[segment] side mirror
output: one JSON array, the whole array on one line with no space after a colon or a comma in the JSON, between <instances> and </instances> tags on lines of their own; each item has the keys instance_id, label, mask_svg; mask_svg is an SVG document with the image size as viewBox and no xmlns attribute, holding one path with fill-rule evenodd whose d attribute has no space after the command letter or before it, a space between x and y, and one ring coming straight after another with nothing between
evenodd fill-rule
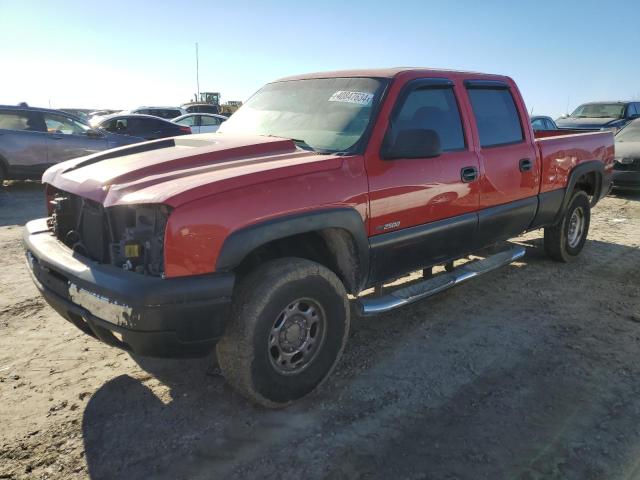
<instances>
[{"instance_id":1,"label":"side mirror","mask_svg":"<svg viewBox=\"0 0 640 480\"><path fill-rule=\"evenodd\" d=\"M383 150L382 157L387 160L402 158L420 158L437 157L442 153L441 142L438 134L435 130L427 129L405 129L398 131L395 135L395 139L388 144Z\"/></svg>"},{"instance_id":2,"label":"side mirror","mask_svg":"<svg viewBox=\"0 0 640 480\"><path fill-rule=\"evenodd\" d=\"M103 134L96 130L92 129L86 131L86 135L89 137L95 138L99 138L103 136Z\"/></svg>"}]
</instances>

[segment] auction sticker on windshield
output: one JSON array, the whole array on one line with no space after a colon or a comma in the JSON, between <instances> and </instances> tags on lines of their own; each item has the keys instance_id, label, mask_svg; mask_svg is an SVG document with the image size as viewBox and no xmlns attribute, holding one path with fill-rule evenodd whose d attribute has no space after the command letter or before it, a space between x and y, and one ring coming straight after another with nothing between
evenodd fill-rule
<instances>
[{"instance_id":1,"label":"auction sticker on windshield","mask_svg":"<svg viewBox=\"0 0 640 480\"><path fill-rule=\"evenodd\" d=\"M336 102L352 103L365 106L371 106L374 95L373 93L350 91L336 91L329 99L329 101Z\"/></svg>"}]
</instances>

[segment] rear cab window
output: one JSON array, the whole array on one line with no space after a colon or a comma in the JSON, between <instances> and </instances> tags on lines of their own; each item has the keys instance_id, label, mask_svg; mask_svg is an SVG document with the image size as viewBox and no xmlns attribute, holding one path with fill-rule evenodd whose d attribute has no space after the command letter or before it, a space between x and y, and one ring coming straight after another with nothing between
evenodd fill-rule
<instances>
[{"instance_id":1,"label":"rear cab window","mask_svg":"<svg viewBox=\"0 0 640 480\"><path fill-rule=\"evenodd\" d=\"M486 86L496 82L468 82L467 90L476 122L481 147L486 148L520 143L524 141L524 134L519 113L512 95L507 85Z\"/></svg>"}]
</instances>

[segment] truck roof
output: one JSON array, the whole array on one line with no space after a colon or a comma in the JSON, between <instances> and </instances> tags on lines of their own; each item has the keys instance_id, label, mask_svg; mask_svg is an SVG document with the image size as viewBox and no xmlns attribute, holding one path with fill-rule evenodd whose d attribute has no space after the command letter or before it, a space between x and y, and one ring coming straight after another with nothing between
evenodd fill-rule
<instances>
[{"instance_id":1,"label":"truck roof","mask_svg":"<svg viewBox=\"0 0 640 480\"><path fill-rule=\"evenodd\" d=\"M275 81L284 81L321 78L352 77L363 77L392 78L404 73L426 73L441 76L455 77L460 76L468 76L472 75L478 77L507 80L508 76L466 71L420 67L395 67L391 68L364 69L346 70L341 70L322 72L317 72L285 77L281 78Z\"/></svg>"}]
</instances>

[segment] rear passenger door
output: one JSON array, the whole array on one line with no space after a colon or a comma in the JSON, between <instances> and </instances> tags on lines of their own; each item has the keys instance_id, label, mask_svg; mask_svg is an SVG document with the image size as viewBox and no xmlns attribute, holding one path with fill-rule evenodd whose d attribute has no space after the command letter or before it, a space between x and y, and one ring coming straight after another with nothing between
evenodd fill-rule
<instances>
[{"instance_id":1,"label":"rear passenger door","mask_svg":"<svg viewBox=\"0 0 640 480\"><path fill-rule=\"evenodd\" d=\"M383 159L379 151L368 153L366 161L370 188L370 226L372 262L371 280L377 282L463 254L469 247L476 231L479 194L478 182L479 166L477 155L469 146L468 126L460 112L457 87L450 80L441 78L429 79L425 78L408 82L402 90L390 115L385 143L403 130L431 130L438 134L442 150L440 155L428 158L405 158Z\"/></svg>"},{"instance_id":2,"label":"rear passenger door","mask_svg":"<svg viewBox=\"0 0 640 480\"><path fill-rule=\"evenodd\" d=\"M9 178L21 178L25 177L38 178L48 166L48 161L45 129L41 113L37 111L14 109L2 109L0 113L0 162L4 163Z\"/></svg>"},{"instance_id":3,"label":"rear passenger door","mask_svg":"<svg viewBox=\"0 0 640 480\"><path fill-rule=\"evenodd\" d=\"M466 80L465 85L475 121L476 129L477 146L483 172L480 179L479 242L484 245L519 234L531 224L538 206L539 172L539 163L527 123L520 113L524 111L524 105L516 88L503 81Z\"/></svg>"}]
</instances>

